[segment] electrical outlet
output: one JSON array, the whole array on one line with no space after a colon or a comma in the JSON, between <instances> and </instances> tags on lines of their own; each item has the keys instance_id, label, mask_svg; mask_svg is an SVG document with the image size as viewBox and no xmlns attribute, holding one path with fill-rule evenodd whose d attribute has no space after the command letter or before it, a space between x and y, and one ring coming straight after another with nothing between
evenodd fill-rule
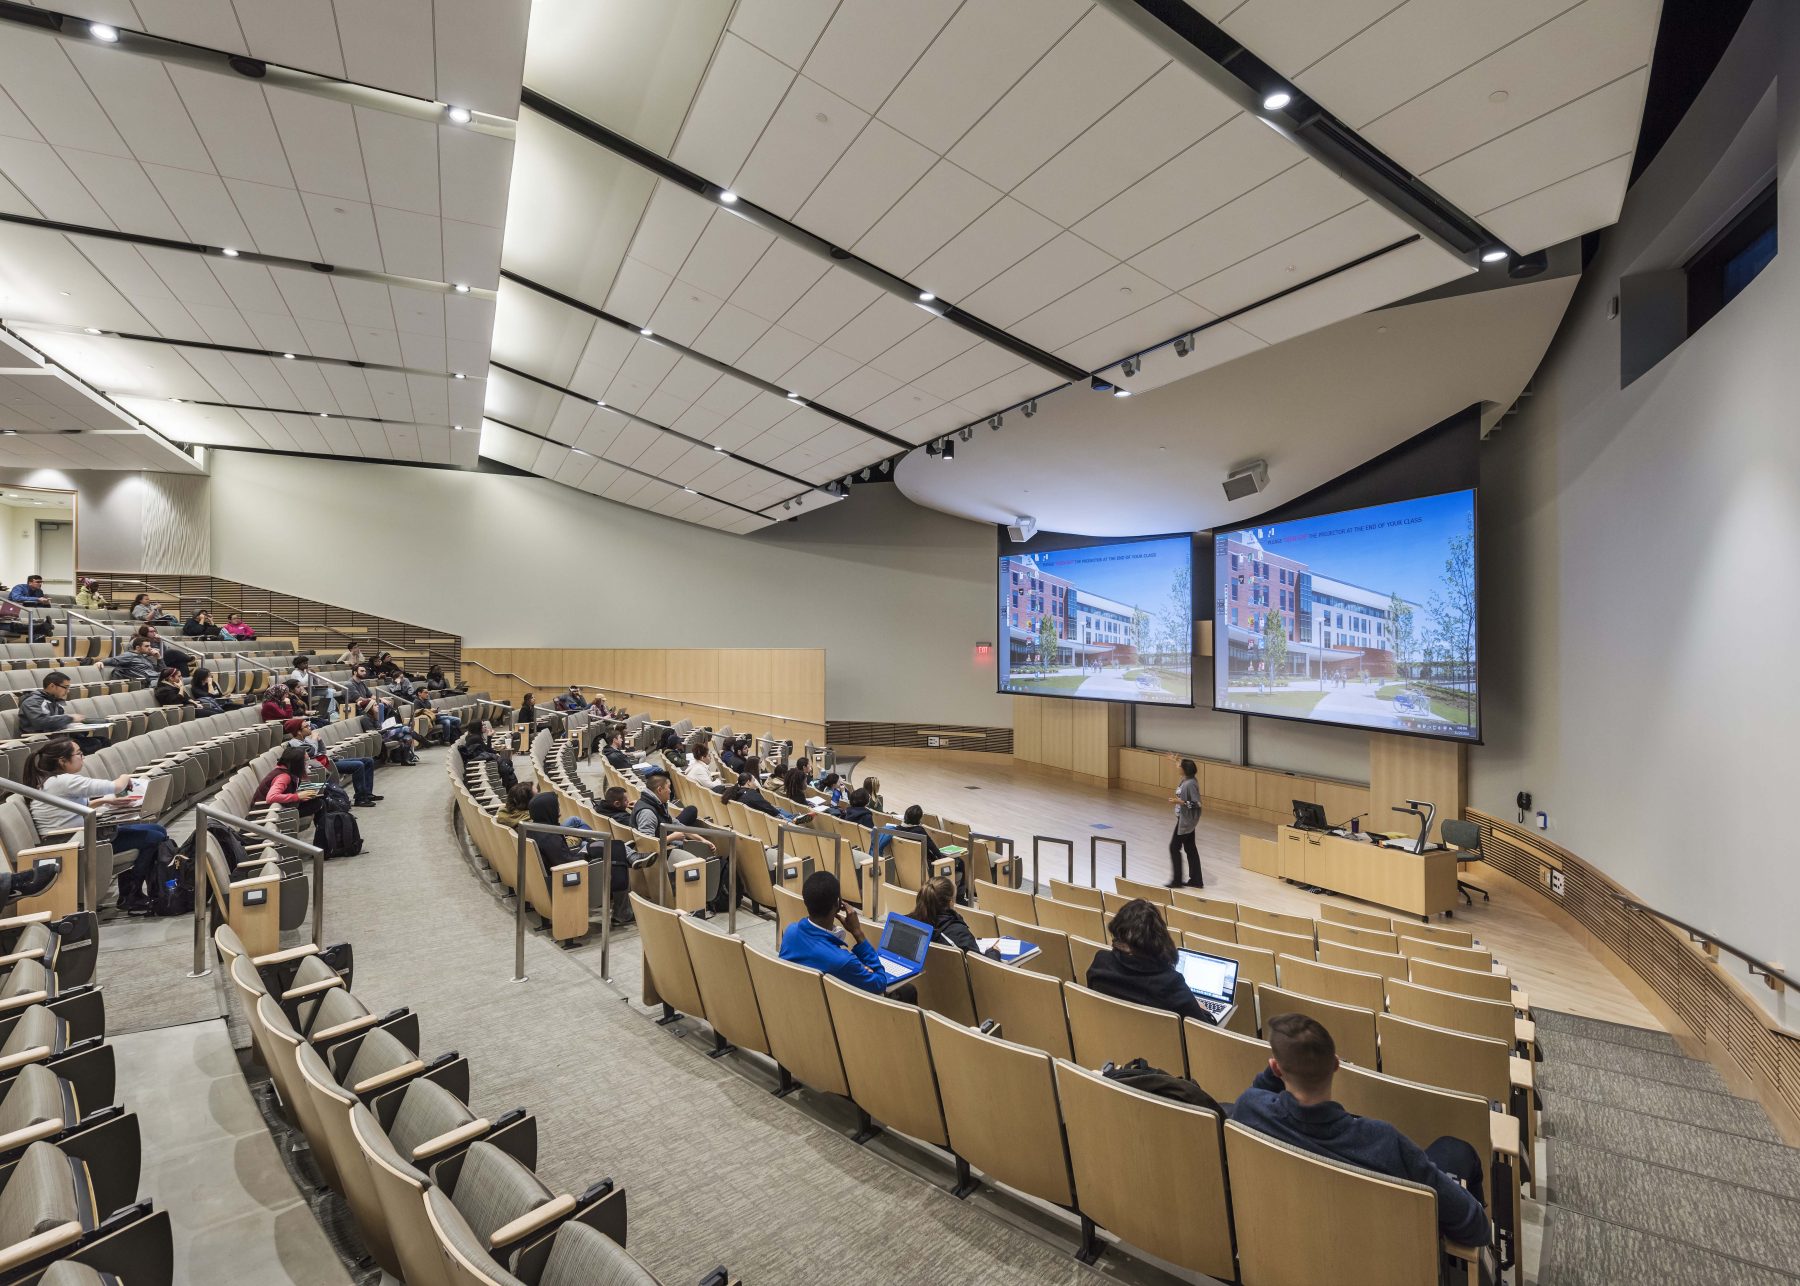
<instances>
[{"instance_id":1,"label":"electrical outlet","mask_svg":"<svg viewBox=\"0 0 1800 1286\"><path fill-rule=\"evenodd\" d=\"M1536 813L1537 828L1541 831L1547 831L1549 825L1547 812L1541 810Z\"/></svg>"},{"instance_id":2,"label":"electrical outlet","mask_svg":"<svg viewBox=\"0 0 1800 1286\"><path fill-rule=\"evenodd\" d=\"M934 736L928 736L928 746L932 748L939 748L941 745L941 738Z\"/></svg>"}]
</instances>

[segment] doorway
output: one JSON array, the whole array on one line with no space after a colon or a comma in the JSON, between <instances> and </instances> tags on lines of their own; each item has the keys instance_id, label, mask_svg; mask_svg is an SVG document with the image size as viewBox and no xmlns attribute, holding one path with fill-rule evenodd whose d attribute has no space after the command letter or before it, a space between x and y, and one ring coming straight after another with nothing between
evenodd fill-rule
<instances>
[{"instance_id":1,"label":"doorway","mask_svg":"<svg viewBox=\"0 0 1800 1286\"><path fill-rule=\"evenodd\" d=\"M36 524L37 537L35 566L44 577L46 591L53 595L74 595L75 553L74 523L69 521L39 519Z\"/></svg>"}]
</instances>

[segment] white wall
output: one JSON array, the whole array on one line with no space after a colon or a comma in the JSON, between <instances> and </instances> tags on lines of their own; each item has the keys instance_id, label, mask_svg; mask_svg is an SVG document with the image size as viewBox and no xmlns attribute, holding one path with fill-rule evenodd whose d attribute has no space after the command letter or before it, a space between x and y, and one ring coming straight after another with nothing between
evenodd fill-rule
<instances>
[{"instance_id":1,"label":"white wall","mask_svg":"<svg viewBox=\"0 0 1800 1286\"><path fill-rule=\"evenodd\" d=\"M857 488L850 500L749 537L725 535L601 499L543 479L217 451L211 454L213 573L461 634L467 645L501 647L825 647L829 719L1011 726L1010 699L995 695L993 665L977 666L973 645L994 635L995 539L991 528L914 506L888 485Z\"/></svg>"},{"instance_id":2,"label":"white wall","mask_svg":"<svg viewBox=\"0 0 1800 1286\"><path fill-rule=\"evenodd\" d=\"M1649 902L1775 962L1800 963L1800 871L1785 818L1800 771L1800 372L1793 345L1800 332L1800 125L1792 94L1782 103L1776 150L1782 253L1731 305L1633 385L1619 389L1619 324L1605 316L1621 275L1681 265L1706 235L1706 180L1778 70L1800 84L1800 27L1791 6L1761 0L1689 116L1629 195L1620 225L1606 235L1523 413L1506 422L1483 455L1484 714L1488 744L1470 755L1473 805L1509 817L1515 792L1527 789L1550 815L1549 834Z\"/></svg>"}]
</instances>

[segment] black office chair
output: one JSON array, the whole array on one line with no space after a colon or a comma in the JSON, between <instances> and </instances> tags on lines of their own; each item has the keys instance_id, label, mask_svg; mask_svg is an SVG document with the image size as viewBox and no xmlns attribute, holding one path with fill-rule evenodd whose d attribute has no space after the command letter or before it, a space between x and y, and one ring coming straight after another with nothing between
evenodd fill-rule
<instances>
[{"instance_id":1,"label":"black office chair","mask_svg":"<svg viewBox=\"0 0 1800 1286\"><path fill-rule=\"evenodd\" d=\"M1484 861L1481 850L1481 834L1478 824L1464 820L1445 820L1441 825L1441 833L1444 840L1456 850L1458 863ZM1466 903L1472 906L1472 892L1481 892L1485 901L1492 901L1487 891L1458 878L1457 889Z\"/></svg>"}]
</instances>

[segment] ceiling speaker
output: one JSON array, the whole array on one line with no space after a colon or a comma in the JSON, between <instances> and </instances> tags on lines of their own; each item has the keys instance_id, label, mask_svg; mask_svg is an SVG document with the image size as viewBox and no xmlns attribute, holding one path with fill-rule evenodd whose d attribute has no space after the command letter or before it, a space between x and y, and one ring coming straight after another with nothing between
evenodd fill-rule
<instances>
[{"instance_id":1,"label":"ceiling speaker","mask_svg":"<svg viewBox=\"0 0 1800 1286\"><path fill-rule=\"evenodd\" d=\"M1011 541L1015 543L1023 543L1031 539L1037 531L1037 521L1033 516L1023 515L1017 518L1014 523L1008 525L1007 529Z\"/></svg>"},{"instance_id":2,"label":"ceiling speaker","mask_svg":"<svg viewBox=\"0 0 1800 1286\"><path fill-rule=\"evenodd\" d=\"M1222 485L1228 501L1239 500L1265 490L1268 484L1268 473L1266 461L1256 460L1230 473Z\"/></svg>"}]
</instances>

